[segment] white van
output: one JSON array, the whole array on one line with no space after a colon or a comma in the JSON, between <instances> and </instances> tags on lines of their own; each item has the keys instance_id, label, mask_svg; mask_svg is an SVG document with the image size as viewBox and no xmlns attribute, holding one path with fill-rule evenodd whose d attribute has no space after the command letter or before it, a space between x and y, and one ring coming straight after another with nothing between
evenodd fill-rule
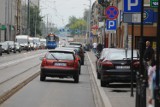
<instances>
[{"instance_id":1,"label":"white van","mask_svg":"<svg viewBox=\"0 0 160 107\"><path fill-rule=\"evenodd\" d=\"M41 49L45 49L46 47L46 39L40 39L40 47Z\"/></svg>"},{"instance_id":2,"label":"white van","mask_svg":"<svg viewBox=\"0 0 160 107\"><path fill-rule=\"evenodd\" d=\"M36 37L33 37L33 41L34 47L35 49L39 49L40 47L40 38Z\"/></svg>"},{"instance_id":3,"label":"white van","mask_svg":"<svg viewBox=\"0 0 160 107\"><path fill-rule=\"evenodd\" d=\"M29 48L29 36L27 35L17 35L16 38L16 42L18 42L23 50L27 50L28 52Z\"/></svg>"}]
</instances>

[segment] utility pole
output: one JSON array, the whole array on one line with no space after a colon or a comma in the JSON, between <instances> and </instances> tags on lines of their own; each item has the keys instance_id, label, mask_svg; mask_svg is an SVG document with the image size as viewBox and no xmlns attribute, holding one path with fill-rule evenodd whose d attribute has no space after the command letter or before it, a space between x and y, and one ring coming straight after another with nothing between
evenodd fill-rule
<instances>
[{"instance_id":1,"label":"utility pole","mask_svg":"<svg viewBox=\"0 0 160 107\"><path fill-rule=\"evenodd\" d=\"M91 45L90 41L91 35L91 0L88 1L90 1L89 10L89 24L88 22L89 26L89 42Z\"/></svg>"},{"instance_id":2,"label":"utility pole","mask_svg":"<svg viewBox=\"0 0 160 107\"><path fill-rule=\"evenodd\" d=\"M5 36L4 41L8 40L7 39L7 4L8 0L5 0Z\"/></svg>"},{"instance_id":3,"label":"utility pole","mask_svg":"<svg viewBox=\"0 0 160 107\"><path fill-rule=\"evenodd\" d=\"M35 12L36 17L35 15L35 38L37 34L36 30L37 18L37 9Z\"/></svg>"},{"instance_id":4,"label":"utility pole","mask_svg":"<svg viewBox=\"0 0 160 107\"><path fill-rule=\"evenodd\" d=\"M30 35L30 0L28 0L28 4L27 17L27 34Z\"/></svg>"}]
</instances>

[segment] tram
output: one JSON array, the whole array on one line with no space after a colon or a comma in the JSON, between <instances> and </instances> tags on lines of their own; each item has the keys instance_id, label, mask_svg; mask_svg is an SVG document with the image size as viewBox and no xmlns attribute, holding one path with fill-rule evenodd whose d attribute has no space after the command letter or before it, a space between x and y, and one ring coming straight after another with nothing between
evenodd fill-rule
<instances>
[{"instance_id":1,"label":"tram","mask_svg":"<svg viewBox=\"0 0 160 107\"><path fill-rule=\"evenodd\" d=\"M49 49L55 49L58 45L59 41L59 37L54 34L50 33L52 34L48 34L48 36L46 38L46 47Z\"/></svg>"}]
</instances>

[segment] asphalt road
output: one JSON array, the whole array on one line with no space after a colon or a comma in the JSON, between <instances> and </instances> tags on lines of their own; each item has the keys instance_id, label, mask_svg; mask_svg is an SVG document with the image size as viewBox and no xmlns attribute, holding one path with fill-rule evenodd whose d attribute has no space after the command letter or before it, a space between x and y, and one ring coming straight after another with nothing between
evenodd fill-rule
<instances>
[{"instance_id":1,"label":"asphalt road","mask_svg":"<svg viewBox=\"0 0 160 107\"><path fill-rule=\"evenodd\" d=\"M0 106L1 107L96 107L95 104L92 91L90 76L88 69L87 62L87 60L85 60L85 65L81 67L81 69L80 82L77 84L73 82L73 79L68 79L70 78L65 79L53 78L48 78L47 76L47 80L45 82L41 82L39 79L39 76L32 81L17 92L11 97L3 103ZM33 56L27 55L28 60L27 58L23 63L16 63L18 64L11 67L5 69L7 73L8 72L10 71L10 73L11 75L12 73L11 72L15 72L22 71L28 67L32 67L39 63L39 60L37 56L33 57L35 58L29 58ZM33 67L37 69L38 71L39 69L39 67ZM10 69L14 70L13 71L8 70ZM33 55L34 54L32 52L31 55ZM36 52L34 55L37 55ZM38 52L38 56L40 52ZM9 75L9 72L8 74L5 75ZM18 68L18 70L15 69Z\"/></svg>"}]
</instances>

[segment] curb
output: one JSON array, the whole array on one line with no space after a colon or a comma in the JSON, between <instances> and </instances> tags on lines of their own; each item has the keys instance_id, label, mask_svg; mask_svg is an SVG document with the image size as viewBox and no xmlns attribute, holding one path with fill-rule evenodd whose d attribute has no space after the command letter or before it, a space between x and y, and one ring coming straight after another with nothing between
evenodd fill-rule
<instances>
[{"instance_id":1,"label":"curb","mask_svg":"<svg viewBox=\"0 0 160 107\"><path fill-rule=\"evenodd\" d=\"M88 58L91 65L92 73L94 78L95 84L98 90L99 95L100 94L102 101L101 102L103 103L104 107L112 107L111 103L110 103L109 99L105 93L102 87L100 87L100 83L99 82L96 78L96 71L94 66L88 53L87 54Z\"/></svg>"}]
</instances>

